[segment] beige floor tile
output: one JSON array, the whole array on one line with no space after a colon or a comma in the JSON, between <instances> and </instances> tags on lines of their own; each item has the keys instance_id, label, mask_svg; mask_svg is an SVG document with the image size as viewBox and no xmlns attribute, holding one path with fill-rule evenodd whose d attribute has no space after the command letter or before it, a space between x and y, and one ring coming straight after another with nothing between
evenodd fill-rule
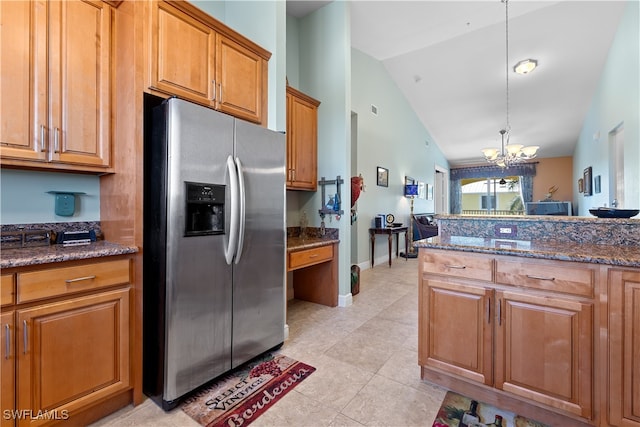
<instances>
[{"instance_id":1,"label":"beige floor tile","mask_svg":"<svg viewBox=\"0 0 640 427\"><path fill-rule=\"evenodd\" d=\"M294 299L288 302L287 313L289 336L279 352L315 367L316 371L251 424L257 427L309 426L356 427L367 426L386 427L431 426L445 393L443 389L422 381L417 361L417 304L418 298L417 259L394 258L391 269L387 263L362 271L360 277L360 293L354 296L352 306L332 308ZM92 427L198 427L197 423L179 409L166 413L149 399L136 407L129 406L95 423Z\"/></svg>"},{"instance_id":2,"label":"beige floor tile","mask_svg":"<svg viewBox=\"0 0 640 427\"><path fill-rule=\"evenodd\" d=\"M435 401L428 393L378 375L376 375L350 403L341 413L363 424L371 426L430 426L434 419L431 415ZM441 400L437 404L436 411L440 404Z\"/></svg>"}]
</instances>

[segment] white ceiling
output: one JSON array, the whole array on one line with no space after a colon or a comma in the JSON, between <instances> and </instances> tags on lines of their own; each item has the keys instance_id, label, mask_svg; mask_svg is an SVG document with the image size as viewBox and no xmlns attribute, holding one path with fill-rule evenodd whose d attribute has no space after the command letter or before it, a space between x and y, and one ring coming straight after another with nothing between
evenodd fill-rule
<instances>
[{"instance_id":1,"label":"white ceiling","mask_svg":"<svg viewBox=\"0 0 640 427\"><path fill-rule=\"evenodd\" d=\"M481 148L500 146L499 130L506 125L506 93L505 4L499 0L451 1L351 1L351 46L381 61L439 147L452 165L483 163ZM540 1L510 0L509 5L509 70L520 60L527 58L537 59L539 67L527 76L509 72L509 120L511 128L511 143L540 146L539 157L571 156L623 11L626 1L611 0L595 1ZM300 18L330 2L324 1L287 1L287 14ZM629 54L639 55L638 48Z\"/></svg>"}]
</instances>

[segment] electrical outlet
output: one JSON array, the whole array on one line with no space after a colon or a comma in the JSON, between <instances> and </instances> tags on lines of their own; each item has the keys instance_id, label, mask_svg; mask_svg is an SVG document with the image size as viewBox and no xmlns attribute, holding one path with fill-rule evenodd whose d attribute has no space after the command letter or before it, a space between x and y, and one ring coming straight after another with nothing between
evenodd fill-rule
<instances>
[{"instance_id":1,"label":"electrical outlet","mask_svg":"<svg viewBox=\"0 0 640 427\"><path fill-rule=\"evenodd\" d=\"M515 238L517 235L517 227L516 225L504 224L498 224L500 225L495 225L495 236L499 238L507 237L511 238Z\"/></svg>"}]
</instances>

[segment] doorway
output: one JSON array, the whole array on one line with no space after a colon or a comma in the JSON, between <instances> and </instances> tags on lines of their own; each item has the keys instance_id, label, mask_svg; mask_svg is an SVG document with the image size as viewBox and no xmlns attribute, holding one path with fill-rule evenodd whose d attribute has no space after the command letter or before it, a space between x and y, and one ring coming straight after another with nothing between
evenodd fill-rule
<instances>
[{"instance_id":1,"label":"doorway","mask_svg":"<svg viewBox=\"0 0 640 427\"><path fill-rule=\"evenodd\" d=\"M448 170L435 164L434 189L434 214L446 214L449 212L448 205L448 196L449 198L448 189Z\"/></svg>"},{"instance_id":2,"label":"doorway","mask_svg":"<svg viewBox=\"0 0 640 427\"><path fill-rule=\"evenodd\" d=\"M624 129L623 122L609 132L609 201L612 207L624 207L625 200L624 199Z\"/></svg>"}]
</instances>

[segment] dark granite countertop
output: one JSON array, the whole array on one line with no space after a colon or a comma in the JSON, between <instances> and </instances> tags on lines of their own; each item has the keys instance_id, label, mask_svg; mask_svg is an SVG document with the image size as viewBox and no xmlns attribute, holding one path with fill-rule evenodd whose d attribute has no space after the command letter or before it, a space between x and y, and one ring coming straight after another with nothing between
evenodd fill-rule
<instances>
[{"instance_id":1,"label":"dark granite countertop","mask_svg":"<svg viewBox=\"0 0 640 427\"><path fill-rule=\"evenodd\" d=\"M138 249L137 247L118 244L100 240L87 245L73 246L66 247L62 245L58 244L47 246L3 249L0 255L0 268L4 269L14 267L19 267L51 263L103 257L136 253Z\"/></svg>"},{"instance_id":2,"label":"dark granite countertop","mask_svg":"<svg viewBox=\"0 0 640 427\"><path fill-rule=\"evenodd\" d=\"M315 237L315 236L303 238L299 237L287 237L287 252L291 252L318 247L324 246L336 243L339 243L339 239L336 239L330 236L320 237Z\"/></svg>"},{"instance_id":3,"label":"dark granite countertop","mask_svg":"<svg viewBox=\"0 0 640 427\"><path fill-rule=\"evenodd\" d=\"M339 243L339 230L336 228L326 228L323 232L320 228L312 227L307 227L302 238L300 227L287 227L287 252L292 252Z\"/></svg>"},{"instance_id":4,"label":"dark granite countertop","mask_svg":"<svg viewBox=\"0 0 640 427\"><path fill-rule=\"evenodd\" d=\"M430 248L492 254L517 256L533 258L570 261L632 267L640 267L640 246L588 244L575 242L544 240L515 240L496 238L461 236L449 235L439 236L414 242L414 247L421 248Z\"/></svg>"}]
</instances>

